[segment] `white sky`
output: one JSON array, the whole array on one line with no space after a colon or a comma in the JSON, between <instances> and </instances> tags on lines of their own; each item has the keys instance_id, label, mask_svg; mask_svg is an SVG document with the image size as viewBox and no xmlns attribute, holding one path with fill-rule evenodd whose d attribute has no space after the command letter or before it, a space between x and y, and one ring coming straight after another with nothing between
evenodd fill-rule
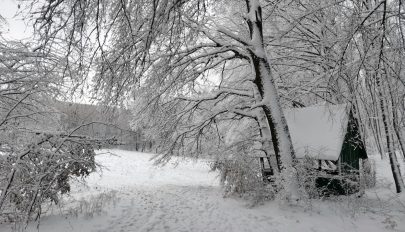
<instances>
[{"instance_id":1,"label":"white sky","mask_svg":"<svg viewBox=\"0 0 405 232\"><path fill-rule=\"evenodd\" d=\"M27 25L26 24L23 19L22 16L17 14L18 10L18 4L16 0L0 0L0 15L7 20L7 24L0 23L0 32L2 36L9 39L13 39L22 40L27 38L31 36L33 31L31 26Z\"/></svg>"}]
</instances>

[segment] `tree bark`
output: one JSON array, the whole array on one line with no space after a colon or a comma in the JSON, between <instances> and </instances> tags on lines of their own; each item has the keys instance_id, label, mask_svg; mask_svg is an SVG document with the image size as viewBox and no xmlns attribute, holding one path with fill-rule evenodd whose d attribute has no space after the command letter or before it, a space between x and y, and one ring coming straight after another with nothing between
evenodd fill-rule
<instances>
[{"instance_id":1,"label":"tree bark","mask_svg":"<svg viewBox=\"0 0 405 232\"><path fill-rule=\"evenodd\" d=\"M275 155L279 157L281 170L282 182L283 186L288 198L297 199L298 195L298 185L295 167L295 155L288 127L281 107L278 93L275 84L274 77L272 74L263 41L262 9L258 0L246 0L248 12L247 22L249 27L251 43L250 55L252 67L255 73L255 78L254 83L257 87L261 96L262 102L260 103L267 118L270 129Z\"/></svg>"},{"instance_id":2,"label":"tree bark","mask_svg":"<svg viewBox=\"0 0 405 232\"><path fill-rule=\"evenodd\" d=\"M257 109L256 113L256 117L259 128L260 131L262 148L272 169L274 173L274 175L279 175L280 173L280 163L276 156L274 152L272 152L272 145L271 147L272 136L270 132L271 131L269 125L268 120L265 113L264 113L262 109ZM256 86L254 88L254 94L256 102L260 102L262 99Z\"/></svg>"},{"instance_id":3,"label":"tree bark","mask_svg":"<svg viewBox=\"0 0 405 232\"><path fill-rule=\"evenodd\" d=\"M376 30L382 30L380 39L380 47L379 47L377 64L373 74L369 75L374 77L375 83L375 88L372 86L369 87L372 94L375 90L376 95L375 104L377 114L379 109L381 113L382 129L384 133L379 132L385 135L386 148L387 148L390 164L397 193L401 193L405 190L405 186L401 174L398 161L395 152L394 145L392 137L392 133L390 125L389 110L389 106L387 101L388 97L384 90L383 85L384 83L382 78L383 76L387 78L385 81L389 85L388 79L389 75L386 70L382 64L384 63L383 56L384 55L387 18L386 14L387 12L387 1L385 0L381 2L383 9L380 13L382 17L381 26L380 28L376 28ZM365 33L361 33L364 45L370 44L372 50L377 49L373 41L376 38L371 38ZM366 7L366 10L373 9L378 6L375 1L368 0L363 2L362 7ZM368 51L364 51L365 54ZM377 128L379 129L379 125Z\"/></svg>"},{"instance_id":4,"label":"tree bark","mask_svg":"<svg viewBox=\"0 0 405 232\"><path fill-rule=\"evenodd\" d=\"M393 142L391 139L391 133L389 127L388 117L385 107L386 105L381 90L382 92L381 82L380 78L377 73L377 84L379 96L381 110L382 112L382 119L384 127L388 153L391 168L397 193L402 193L405 189L405 187L400 170L400 168L395 151L393 147Z\"/></svg>"}]
</instances>

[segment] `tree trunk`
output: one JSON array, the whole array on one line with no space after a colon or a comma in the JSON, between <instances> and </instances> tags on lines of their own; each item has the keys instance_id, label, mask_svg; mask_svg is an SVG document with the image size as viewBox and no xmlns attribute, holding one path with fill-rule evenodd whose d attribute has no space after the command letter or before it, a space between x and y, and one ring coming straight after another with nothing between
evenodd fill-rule
<instances>
[{"instance_id":1,"label":"tree trunk","mask_svg":"<svg viewBox=\"0 0 405 232\"><path fill-rule=\"evenodd\" d=\"M401 127L399 125L398 116L399 118L398 111L399 107L396 106L398 105L394 103L395 101L390 83L388 83L388 88L390 96L391 101L392 115L392 121L393 121L392 125L399 144L402 155L405 159L405 145L401 131Z\"/></svg>"},{"instance_id":2,"label":"tree trunk","mask_svg":"<svg viewBox=\"0 0 405 232\"><path fill-rule=\"evenodd\" d=\"M381 79L377 73L376 77L377 79L376 81L378 89L377 90L379 97L379 101L381 109L382 115L382 119L384 127L388 153L390 162L391 169L393 174L394 181L397 193L401 193L405 190L405 186L402 177L400 170L400 168L395 151L393 147L393 142L391 139L391 134L389 126L387 110L385 108L386 105L384 99L382 92Z\"/></svg>"},{"instance_id":3,"label":"tree trunk","mask_svg":"<svg viewBox=\"0 0 405 232\"><path fill-rule=\"evenodd\" d=\"M390 164L397 193L402 193L405 189L404 182L401 175L398 161L395 152L394 145L391 134L392 135L391 131L392 127L390 129L389 106L387 101L385 98L383 82L382 75L386 78L386 82L389 88L389 75L384 67L381 66L382 63L386 61L383 60L385 45L384 44L385 41L387 17L386 15L387 11L387 1L381 1L384 10L378 13L382 16L381 27L376 27L375 30L382 30L381 37L378 60L374 73L369 76L373 76L375 81L375 89L371 86L370 90L373 94L374 90L376 94L375 105L377 113L379 109L381 113L382 125L384 132L386 144L390 162ZM362 32L362 36L364 44L370 44L373 51L375 47L374 42L375 38L371 38L366 34ZM362 7L366 7L366 10L374 9L377 5L377 2L368 0L362 3ZM363 52L366 54L366 51Z\"/></svg>"},{"instance_id":4,"label":"tree trunk","mask_svg":"<svg viewBox=\"0 0 405 232\"><path fill-rule=\"evenodd\" d=\"M274 175L279 175L280 173L280 163L276 156L272 150L271 142L272 140L272 136L270 132L271 131L268 122L267 118L265 114L262 109L257 109L256 114L257 121L259 128L260 131L262 148L272 169L274 173ZM262 99L258 90L255 85L254 90L254 94L256 102L260 102L263 100Z\"/></svg>"},{"instance_id":5,"label":"tree trunk","mask_svg":"<svg viewBox=\"0 0 405 232\"><path fill-rule=\"evenodd\" d=\"M280 159L281 165L280 164L281 169L282 183L287 195L287 198L297 199L298 195L298 185L295 167L295 156L293 147L287 124L282 110L274 80L264 46L263 39L263 35L262 14L260 4L258 0L246 0L248 12L248 18L247 22L249 27L251 39L251 47L250 54L252 67L255 73L255 80L254 82L258 89L262 99L261 104L267 118L269 126L275 153Z\"/></svg>"}]
</instances>

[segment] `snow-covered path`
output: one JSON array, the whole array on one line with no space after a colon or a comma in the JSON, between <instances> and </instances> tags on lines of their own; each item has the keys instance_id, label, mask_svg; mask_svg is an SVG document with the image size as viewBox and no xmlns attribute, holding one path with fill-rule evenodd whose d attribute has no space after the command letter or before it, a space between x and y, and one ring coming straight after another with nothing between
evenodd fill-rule
<instances>
[{"instance_id":1,"label":"snow-covered path","mask_svg":"<svg viewBox=\"0 0 405 232\"><path fill-rule=\"evenodd\" d=\"M110 213L107 219L107 224L103 223L96 231L190 231L263 231L271 225L272 221L270 217L262 216L260 219L262 223L257 223L258 218L254 218L254 214L248 213L249 209L244 209L243 211L235 212L234 202L223 202L223 199L219 198L217 189L210 187L189 187L167 186L163 188L149 188L141 190L131 190L127 191L128 197L117 205L114 211ZM225 209L232 213L223 214Z\"/></svg>"},{"instance_id":2,"label":"snow-covered path","mask_svg":"<svg viewBox=\"0 0 405 232\"><path fill-rule=\"evenodd\" d=\"M160 168L153 166L150 160L151 154L113 150L116 155L102 154L98 155L97 159L105 168L102 174L95 174L90 176L87 187L76 183L71 196L67 200L63 209L54 209L48 212L48 216L43 216L39 231L49 232L86 231L108 232L149 231L269 231L313 231L343 232L354 231L405 231L405 223L402 219L403 212L390 209L378 202L369 206L375 213L367 212L367 208L354 200L345 202L315 201L304 207L287 207L274 202L252 208L247 207L247 203L241 199L223 198L215 173L208 172L209 168L206 162L201 161L197 162L191 161L181 162L175 167L171 164ZM28 231L37 231L35 224L28 226ZM10 231L10 227L0 226L0 231Z\"/></svg>"}]
</instances>

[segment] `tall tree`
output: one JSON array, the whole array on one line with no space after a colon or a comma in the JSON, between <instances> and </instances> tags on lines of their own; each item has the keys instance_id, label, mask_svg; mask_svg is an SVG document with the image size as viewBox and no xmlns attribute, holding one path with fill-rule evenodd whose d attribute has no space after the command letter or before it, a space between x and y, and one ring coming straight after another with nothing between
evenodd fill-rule
<instances>
[{"instance_id":1,"label":"tall tree","mask_svg":"<svg viewBox=\"0 0 405 232\"><path fill-rule=\"evenodd\" d=\"M266 14L258 0L236 1L211 1L207 0L179 1L169 1L146 0L142 1L66 1L50 2L39 7L37 26L44 42L44 48L56 47L55 41L61 39L66 41L66 50L69 65L80 71L79 76L91 72L87 63L95 62L97 68L94 76L95 89L102 93L106 100L116 100L130 96L140 88L153 93L148 102L148 107L163 106L173 100L185 95L194 98L195 91L194 87L218 74L220 68L228 75L227 67L251 65L251 69L242 79L243 84L240 88L234 85L230 88L214 89L209 90L211 97L203 97L199 99L189 99L182 97L189 105L174 122L201 106L201 102L217 99L224 99L230 96L237 98L247 98L248 105L234 105L233 109L223 109L212 113L201 122L173 137L171 148L180 148L184 138L196 139L198 148L198 132L208 125L218 117L226 113L252 118L259 121L265 152L273 162L273 168L276 172L281 171L287 192L293 195L297 195L294 166L294 151L286 122L284 117L264 41L264 18ZM251 111L255 111L260 107L264 113L264 117L252 116ZM274 153L270 151L269 141L271 141ZM94 47L88 49L91 43L96 43ZM74 73L67 72L72 78Z\"/></svg>"},{"instance_id":2,"label":"tall tree","mask_svg":"<svg viewBox=\"0 0 405 232\"><path fill-rule=\"evenodd\" d=\"M47 54L38 49L33 49L30 44L6 40L0 37L0 155L0 218L7 214L15 217L16 223L27 223L34 216L38 219L41 215L43 202L50 202L58 203L59 196L70 191L69 178L87 175L95 169L93 141L78 135L72 130L67 133L61 132L58 112L52 107L53 99L60 91L59 87L64 83L58 74L61 70L59 64L60 59L51 53Z\"/></svg>"},{"instance_id":3,"label":"tall tree","mask_svg":"<svg viewBox=\"0 0 405 232\"><path fill-rule=\"evenodd\" d=\"M163 150L168 154L181 151L197 154L208 147L201 145L215 140L222 144L226 122L250 122L255 133L249 133L269 159L274 171L294 183L294 152L281 105L308 105L323 101L333 103L351 103L355 108L365 136L374 136L381 154L385 145L395 158L394 143L403 146L402 129L403 107L397 107L403 98L403 63L399 57L403 56L403 27L401 23L404 7L400 1L354 1L350 0L306 1L261 1L257 0L231 1L194 0L190 1L159 0L123 1L62 1L38 2L33 3L37 20L36 24L44 49L56 49L67 56L65 76L82 85L85 76L89 77L96 92L101 94L103 99L112 102L139 103L134 110L144 116L134 118L135 125L156 125L149 133L160 140ZM283 186L295 196L294 184ZM401 174L394 174L396 181L401 185ZM394 159L393 174L397 166Z\"/></svg>"}]
</instances>

